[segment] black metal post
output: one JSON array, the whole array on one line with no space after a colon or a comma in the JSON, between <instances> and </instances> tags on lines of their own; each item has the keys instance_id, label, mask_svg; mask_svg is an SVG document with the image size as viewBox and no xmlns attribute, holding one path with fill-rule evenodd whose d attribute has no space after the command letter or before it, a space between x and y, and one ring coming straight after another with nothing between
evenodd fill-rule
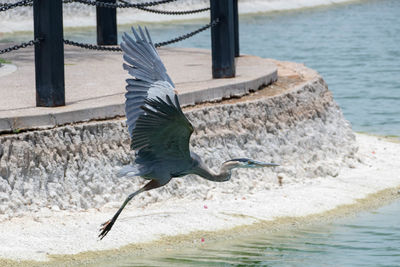
<instances>
[{"instance_id":1,"label":"black metal post","mask_svg":"<svg viewBox=\"0 0 400 267\"><path fill-rule=\"evenodd\" d=\"M35 45L35 67L36 89L36 106L41 107L52 107L65 105L64 65L63 27L62 0L33 0L34 27L34 37L39 39L40 43Z\"/></svg>"},{"instance_id":2,"label":"black metal post","mask_svg":"<svg viewBox=\"0 0 400 267\"><path fill-rule=\"evenodd\" d=\"M235 54L234 31L233 6L233 0L210 0L211 14L211 21L218 18L219 22L217 25L211 28L212 56L212 70L213 78L227 78L235 76L235 60L234 58Z\"/></svg>"},{"instance_id":3,"label":"black metal post","mask_svg":"<svg viewBox=\"0 0 400 267\"><path fill-rule=\"evenodd\" d=\"M239 36L239 25L238 6L238 0L233 0L233 10L234 26L234 30L235 48L235 57L239 57L240 55Z\"/></svg>"},{"instance_id":4,"label":"black metal post","mask_svg":"<svg viewBox=\"0 0 400 267\"><path fill-rule=\"evenodd\" d=\"M97 45L117 45L118 40L117 39L117 23L116 8L112 8L96 7L97 27ZM116 3L116 0L95 0L99 2Z\"/></svg>"}]
</instances>

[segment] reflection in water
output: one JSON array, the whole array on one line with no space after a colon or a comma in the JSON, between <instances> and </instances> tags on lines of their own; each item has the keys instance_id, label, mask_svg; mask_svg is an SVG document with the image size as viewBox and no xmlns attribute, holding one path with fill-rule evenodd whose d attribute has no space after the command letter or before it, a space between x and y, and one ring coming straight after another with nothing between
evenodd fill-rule
<instances>
[{"instance_id":1,"label":"reflection in water","mask_svg":"<svg viewBox=\"0 0 400 267\"><path fill-rule=\"evenodd\" d=\"M222 243L206 244L202 247L197 249L189 249L143 258L124 259L118 266L400 266L400 200L371 212L363 212L352 218L339 219L333 223L308 226L295 230L266 234L262 236L250 236L246 238Z\"/></svg>"}]
</instances>

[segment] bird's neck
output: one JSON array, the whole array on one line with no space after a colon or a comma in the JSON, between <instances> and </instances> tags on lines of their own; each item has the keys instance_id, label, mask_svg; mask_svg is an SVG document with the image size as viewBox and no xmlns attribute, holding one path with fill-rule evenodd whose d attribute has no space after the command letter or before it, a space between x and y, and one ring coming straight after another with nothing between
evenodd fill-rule
<instances>
[{"instance_id":1,"label":"bird's neck","mask_svg":"<svg viewBox=\"0 0 400 267\"><path fill-rule=\"evenodd\" d=\"M222 165L219 173L217 173L209 169L205 164L202 164L194 168L193 173L211 181L222 182L229 180L231 177L231 169L228 169L224 164Z\"/></svg>"}]
</instances>

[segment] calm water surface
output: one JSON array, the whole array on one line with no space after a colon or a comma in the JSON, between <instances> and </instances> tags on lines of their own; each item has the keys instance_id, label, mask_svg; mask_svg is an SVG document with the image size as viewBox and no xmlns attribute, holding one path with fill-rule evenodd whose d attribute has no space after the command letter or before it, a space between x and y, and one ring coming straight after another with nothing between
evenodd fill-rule
<instances>
[{"instance_id":1,"label":"calm water surface","mask_svg":"<svg viewBox=\"0 0 400 267\"><path fill-rule=\"evenodd\" d=\"M391 267L400 266L400 199L391 204L373 211L363 212L349 218L339 219L332 223L311 225L294 230L278 232L259 236L250 236L246 238L221 243L207 244L207 239L200 248L174 251L169 254L155 255L147 257L135 257L122 259L118 262L114 262L112 266L306 266L310 267L325 266L358 266Z\"/></svg>"}]
</instances>

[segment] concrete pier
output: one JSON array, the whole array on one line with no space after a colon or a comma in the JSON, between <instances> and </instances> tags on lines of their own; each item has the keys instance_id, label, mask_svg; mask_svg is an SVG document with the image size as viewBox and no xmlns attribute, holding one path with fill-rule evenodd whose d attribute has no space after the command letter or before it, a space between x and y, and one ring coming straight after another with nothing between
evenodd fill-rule
<instances>
[{"instance_id":1,"label":"concrete pier","mask_svg":"<svg viewBox=\"0 0 400 267\"><path fill-rule=\"evenodd\" d=\"M205 103L183 108L184 112L193 125L195 130L190 141L191 148L203 158L206 164L212 168L218 168L222 162L231 158L245 157L280 163L281 167L250 172L240 172L240 179L235 179L221 186L225 190L246 193L267 187L272 188L277 186L277 175L288 185L318 177L338 175L340 168L356 161L356 151L355 138L350 126L343 116L321 76L316 72L301 64L274 61L274 65L278 65L278 81L271 85L242 97L224 100L217 103ZM143 179L119 179L115 174L120 167L133 161L134 155L129 146L130 140L124 117L107 120L79 123L43 130L32 130L16 134L0 134L0 191L5 193L0 196L4 201L0 205L0 220L31 212L35 212L46 207L56 210L76 210L94 208L99 208L112 201L120 201L125 195L141 185ZM210 189L217 185L194 176L173 181L178 187L168 186L152 191L140 204L156 202L160 199L169 199L181 194L197 198L211 197ZM122 94L113 96L123 98Z\"/></svg>"},{"instance_id":2,"label":"concrete pier","mask_svg":"<svg viewBox=\"0 0 400 267\"><path fill-rule=\"evenodd\" d=\"M35 97L34 58L33 49L24 49L1 56L16 66L11 72L12 67L0 68L0 132L16 132L27 129L47 128L84 121L108 119L125 115L124 108L125 79L130 76L122 69L122 53L86 50L65 46L65 68L66 106L54 108L36 108ZM271 60L245 55L236 59L237 71L236 78L224 79L212 79L210 51L198 49L162 48L159 52L169 74L174 82L183 106L241 96L258 89L271 83L277 79L277 67Z\"/></svg>"}]
</instances>

